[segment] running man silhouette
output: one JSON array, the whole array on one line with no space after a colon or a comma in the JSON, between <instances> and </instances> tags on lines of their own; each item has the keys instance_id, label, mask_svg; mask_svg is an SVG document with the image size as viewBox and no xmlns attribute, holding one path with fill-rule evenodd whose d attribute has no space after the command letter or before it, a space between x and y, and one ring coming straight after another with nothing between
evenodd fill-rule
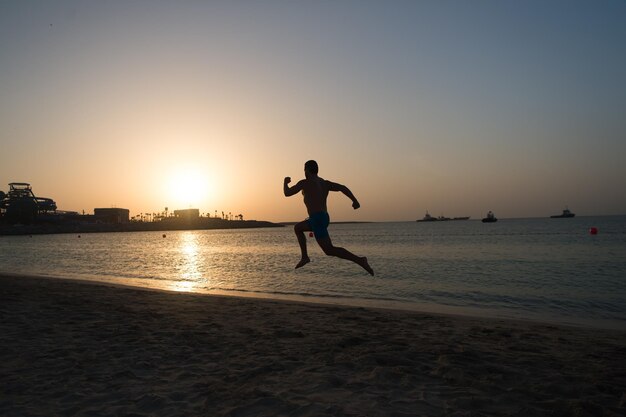
<instances>
[{"instance_id":1,"label":"running man silhouette","mask_svg":"<svg viewBox=\"0 0 626 417\"><path fill-rule=\"evenodd\" d=\"M310 159L304 165L305 178L292 187L288 185L291 181L290 177L284 178L284 196L289 197L302 191L309 218L295 225L294 229L301 249L301 259L295 268L299 268L310 262L307 251L305 232L313 231L317 242L327 256L333 256L352 261L360 266L373 276L374 272L368 262L366 257L359 257L344 248L333 246L331 239L327 230L330 220L327 210L327 198L330 191L341 192L352 200L353 209L358 209L360 205L357 199L346 186L328 181L318 176L318 165L316 161Z\"/></svg>"}]
</instances>

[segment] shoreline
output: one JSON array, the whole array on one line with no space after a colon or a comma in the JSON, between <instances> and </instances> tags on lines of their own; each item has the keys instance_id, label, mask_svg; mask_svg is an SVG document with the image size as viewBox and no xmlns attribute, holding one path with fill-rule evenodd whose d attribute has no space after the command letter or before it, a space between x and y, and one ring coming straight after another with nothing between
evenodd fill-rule
<instances>
[{"instance_id":1,"label":"shoreline","mask_svg":"<svg viewBox=\"0 0 626 417\"><path fill-rule=\"evenodd\" d=\"M337 416L360 415L377 416L520 415L622 415L626 409L626 331L575 328L538 323L380 309L140 289L89 281L1 274L0 279L0 330L4 340L0 348L0 382L4 390L0 403L0 415L106 415L169 416L192 415L244 416Z\"/></svg>"},{"instance_id":2,"label":"shoreline","mask_svg":"<svg viewBox=\"0 0 626 417\"><path fill-rule=\"evenodd\" d=\"M376 311L390 311L399 313L420 314L448 317L454 319L472 319L492 321L504 321L512 324L517 323L532 324L594 330L622 331L626 333L626 329L616 328L608 328L559 323L554 322L506 317L488 316L477 314L467 314L462 308L456 309L446 309L444 305L439 308L421 309L419 304L392 300L362 299L352 299L339 297L306 296L302 295L267 293L255 291L215 290L208 290L204 292L191 291L135 285L113 281L105 281L97 278L91 279L83 277L63 277L55 275L43 275L23 273L12 273L0 271L0 281L4 278L13 278L29 280L54 280L71 284L101 286L124 290L143 291L174 295L186 295L204 297L230 298L263 302L271 302L309 305L315 307L331 307L361 309L366 309Z\"/></svg>"},{"instance_id":3,"label":"shoreline","mask_svg":"<svg viewBox=\"0 0 626 417\"><path fill-rule=\"evenodd\" d=\"M155 281L141 286L142 280L135 284L126 282L126 278L120 277L96 275L92 277L77 275L59 275L0 271L0 279L4 277L20 277L28 279L51 279L79 283L109 286L118 288L160 292L168 294L187 294L201 296L231 297L235 298L308 304L315 306L332 306L352 308L360 308L448 316L460 318L468 318L514 322L595 330L621 331L626 332L626 323L618 320L580 319L575 320L563 317L547 317L537 313L530 313L523 317L508 315L503 310L475 307L467 307L405 301L388 299L366 298L354 298L339 296L309 295L290 293L282 293L247 290L190 290L186 288L177 288L167 285L173 281ZM161 287L149 284L160 283Z\"/></svg>"}]
</instances>

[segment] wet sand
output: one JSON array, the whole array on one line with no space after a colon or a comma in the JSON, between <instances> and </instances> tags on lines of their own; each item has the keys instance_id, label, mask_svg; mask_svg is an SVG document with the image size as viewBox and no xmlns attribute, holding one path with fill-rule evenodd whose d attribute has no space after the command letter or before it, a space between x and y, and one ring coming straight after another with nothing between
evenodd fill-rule
<instances>
[{"instance_id":1,"label":"wet sand","mask_svg":"<svg viewBox=\"0 0 626 417\"><path fill-rule=\"evenodd\" d=\"M353 307L329 306L284 301L160 292L61 279L0 275L0 416L10 416L488 416L626 416L626 331L553 326L547 324Z\"/></svg>"}]
</instances>

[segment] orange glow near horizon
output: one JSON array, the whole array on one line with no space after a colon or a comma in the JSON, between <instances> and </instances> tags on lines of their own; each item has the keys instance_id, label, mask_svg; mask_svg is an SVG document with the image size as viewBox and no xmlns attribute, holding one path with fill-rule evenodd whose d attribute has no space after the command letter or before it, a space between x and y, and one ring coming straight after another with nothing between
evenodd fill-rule
<instances>
[{"instance_id":1,"label":"orange glow near horizon","mask_svg":"<svg viewBox=\"0 0 626 417\"><path fill-rule=\"evenodd\" d=\"M170 174L166 183L166 187L165 194L172 207L185 207L205 205L208 199L215 197L215 188L207 173L195 168L183 168Z\"/></svg>"}]
</instances>

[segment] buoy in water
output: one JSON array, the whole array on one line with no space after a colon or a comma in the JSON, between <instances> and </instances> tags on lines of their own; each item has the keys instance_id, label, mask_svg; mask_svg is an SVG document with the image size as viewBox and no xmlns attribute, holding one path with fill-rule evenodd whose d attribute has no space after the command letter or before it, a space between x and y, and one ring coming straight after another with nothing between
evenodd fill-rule
<instances>
[{"instance_id":1,"label":"buoy in water","mask_svg":"<svg viewBox=\"0 0 626 417\"><path fill-rule=\"evenodd\" d=\"M598 229L596 227L592 227L589 229L589 233L592 235L597 235L598 233Z\"/></svg>"},{"instance_id":2,"label":"buoy in water","mask_svg":"<svg viewBox=\"0 0 626 417\"><path fill-rule=\"evenodd\" d=\"M313 232L310 232L309 234L309 238L310 236L311 238L314 236Z\"/></svg>"}]
</instances>

